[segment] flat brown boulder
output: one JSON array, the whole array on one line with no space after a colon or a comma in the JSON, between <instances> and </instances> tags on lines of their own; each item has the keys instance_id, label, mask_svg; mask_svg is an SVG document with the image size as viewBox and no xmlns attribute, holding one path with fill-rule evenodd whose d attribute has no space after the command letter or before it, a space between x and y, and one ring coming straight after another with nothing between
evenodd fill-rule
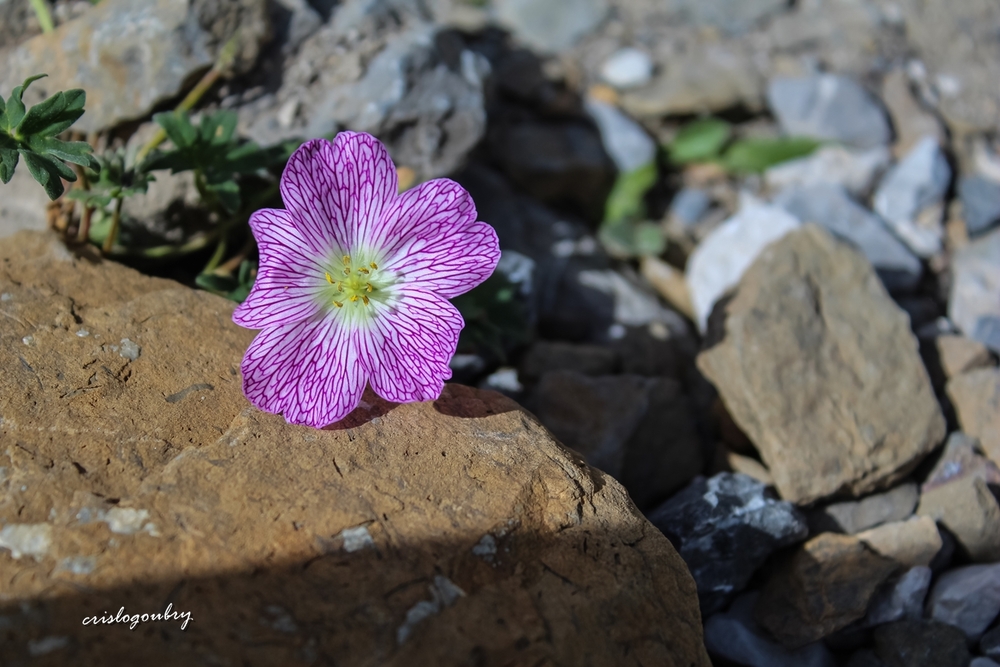
<instances>
[{"instance_id":1,"label":"flat brown boulder","mask_svg":"<svg viewBox=\"0 0 1000 667\"><path fill-rule=\"evenodd\" d=\"M499 394L450 385L437 402L395 406L370 395L341 428L311 430L250 408L240 392L238 364L251 334L230 323L232 303L109 263L75 258L46 236L23 233L0 246L0 602L1 664L508 665L707 665L695 587L684 564L665 538L637 510L619 484L555 441L535 419ZM169 610L168 620L142 618Z\"/></svg>"},{"instance_id":2,"label":"flat brown boulder","mask_svg":"<svg viewBox=\"0 0 1000 667\"><path fill-rule=\"evenodd\" d=\"M889 297L868 261L857 251L837 241L819 227L810 225L792 232L765 249L744 276L734 297L712 316L724 315L724 338L698 356L698 367L714 383L731 415L760 452L782 497L797 503L807 503L837 494L861 495L890 486L912 469L945 438L945 422L905 314Z\"/></svg>"}]
</instances>

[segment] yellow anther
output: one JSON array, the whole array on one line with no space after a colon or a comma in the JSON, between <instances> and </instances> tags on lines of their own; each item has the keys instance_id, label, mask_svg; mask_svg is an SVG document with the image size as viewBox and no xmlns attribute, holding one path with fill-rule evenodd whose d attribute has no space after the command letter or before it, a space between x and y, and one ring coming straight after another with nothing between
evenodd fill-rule
<instances>
[{"instance_id":1,"label":"yellow anther","mask_svg":"<svg viewBox=\"0 0 1000 667\"><path fill-rule=\"evenodd\" d=\"M368 306L370 302L369 298L366 296L362 296L362 299L365 306Z\"/></svg>"},{"instance_id":2,"label":"yellow anther","mask_svg":"<svg viewBox=\"0 0 1000 667\"><path fill-rule=\"evenodd\" d=\"M350 258L348 255L344 255L342 259L345 266L349 266L350 264Z\"/></svg>"},{"instance_id":3,"label":"yellow anther","mask_svg":"<svg viewBox=\"0 0 1000 667\"><path fill-rule=\"evenodd\" d=\"M373 291L373 287L370 283L366 285L366 291L370 293L371 292Z\"/></svg>"},{"instance_id":4,"label":"yellow anther","mask_svg":"<svg viewBox=\"0 0 1000 667\"><path fill-rule=\"evenodd\" d=\"M370 267L373 269L378 269L378 266L374 261L370 263Z\"/></svg>"},{"instance_id":5,"label":"yellow anther","mask_svg":"<svg viewBox=\"0 0 1000 667\"><path fill-rule=\"evenodd\" d=\"M341 302L334 300L333 303L336 307L341 308L345 305Z\"/></svg>"},{"instance_id":6,"label":"yellow anther","mask_svg":"<svg viewBox=\"0 0 1000 667\"><path fill-rule=\"evenodd\" d=\"M356 302L358 299L359 298L357 294L356 294L349 296L349 300L352 302Z\"/></svg>"},{"instance_id":7,"label":"yellow anther","mask_svg":"<svg viewBox=\"0 0 1000 667\"><path fill-rule=\"evenodd\" d=\"M341 292L343 292L343 283L339 281L338 281L336 286L338 291Z\"/></svg>"},{"instance_id":8,"label":"yellow anther","mask_svg":"<svg viewBox=\"0 0 1000 667\"><path fill-rule=\"evenodd\" d=\"M325 275L327 282L331 284L334 282L330 273L326 271Z\"/></svg>"},{"instance_id":9,"label":"yellow anther","mask_svg":"<svg viewBox=\"0 0 1000 667\"><path fill-rule=\"evenodd\" d=\"M358 271L366 275L368 275L370 273L369 269L368 269L364 267L360 267L359 266Z\"/></svg>"},{"instance_id":10,"label":"yellow anther","mask_svg":"<svg viewBox=\"0 0 1000 667\"><path fill-rule=\"evenodd\" d=\"M351 270L349 267L344 269L344 274L346 275L350 275L351 271Z\"/></svg>"}]
</instances>

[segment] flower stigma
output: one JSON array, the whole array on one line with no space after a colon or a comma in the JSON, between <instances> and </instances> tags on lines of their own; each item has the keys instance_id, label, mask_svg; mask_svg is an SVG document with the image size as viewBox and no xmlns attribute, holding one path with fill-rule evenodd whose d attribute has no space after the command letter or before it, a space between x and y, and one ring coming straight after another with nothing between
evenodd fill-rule
<instances>
[{"instance_id":1,"label":"flower stigma","mask_svg":"<svg viewBox=\"0 0 1000 667\"><path fill-rule=\"evenodd\" d=\"M378 271L379 267L376 261L352 262L351 256L344 254L341 261L342 267L333 267L325 271L325 279L328 285L323 291L324 303L331 304L338 309L342 309L351 304L364 308L370 306L373 300L383 300L387 295L380 293L395 282L383 273Z\"/></svg>"}]
</instances>

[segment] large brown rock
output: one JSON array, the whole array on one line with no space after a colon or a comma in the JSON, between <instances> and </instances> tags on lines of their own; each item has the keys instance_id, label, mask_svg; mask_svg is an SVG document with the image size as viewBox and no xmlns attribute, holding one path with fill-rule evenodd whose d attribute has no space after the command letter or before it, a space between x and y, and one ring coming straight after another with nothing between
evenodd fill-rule
<instances>
[{"instance_id":1,"label":"large brown rock","mask_svg":"<svg viewBox=\"0 0 1000 667\"><path fill-rule=\"evenodd\" d=\"M959 422L964 432L979 439L985 453L994 462L1000 464L1000 368L983 368L954 377L947 383L946 390L955 408Z\"/></svg>"},{"instance_id":2,"label":"large brown rock","mask_svg":"<svg viewBox=\"0 0 1000 667\"><path fill-rule=\"evenodd\" d=\"M867 260L860 253L837 241L820 228L811 225L790 233L767 248L745 274L734 298L724 306L724 338L698 356L698 366L718 390L732 417L758 448L783 498L804 504L842 492L858 496L888 486L905 475L944 439L945 423L905 313L892 302Z\"/></svg>"},{"instance_id":3,"label":"large brown rock","mask_svg":"<svg viewBox=\"0 0 1000 667\"><path fill-rule=\"evenodd\" d=\"M0 617L4 619L0 664L32 664L479 665L710 665L704 650L694 582L669 542L641 516L620 486L559 444L529 415L498 394L450 385L438 402L393 406L371 396L337 431L302 428L248 406L240 391L238 364L252 333L231 325L232 303L109 263L74 257L43 235L22 233L0 245ZM81 621L163 612L168 604L185 618L94 626Z\"/></svg>"}]
</instances>

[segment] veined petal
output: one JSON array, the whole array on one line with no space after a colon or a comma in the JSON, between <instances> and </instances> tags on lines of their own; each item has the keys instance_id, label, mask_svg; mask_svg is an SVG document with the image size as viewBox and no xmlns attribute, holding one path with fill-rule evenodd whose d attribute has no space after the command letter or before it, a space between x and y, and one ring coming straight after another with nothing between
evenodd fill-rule
<instances>
[{"instance_id":1,"label":"veined petal","mask_svg":"<svg viewBox=\"0 0 1000 667\"><path fill-rule=\"evenodd\" d=\"M310 256L299 228L293 224L294 212L273 209L261 209L251 216L250 225L256 239L260 255L260 265L256 279L248 297L234 312L233 319L235 323L246 328L259 329L306 319L320 311L320 304L315 295L324 271Z\"/></svg>"},{"instance_id":2,"label":"veined petal","mask_svg":"<svg viewBox=\"0 0 1000 667\"><path fill-rule=\"evenodd\" d=\"M358 405L368 377L359 358L363 333L338 324L336 318L311 319L266 329L255 338L246 352L241 366L244 393L253 404L264 411L283 414L287 422L321 428L342 419Z\"/></svg>"},{"instance_id":3,"label":"veined petal","mask_svg":"<svg viewBox=\"0 0 1000 667\"><path fill-rule=\"evenodd\" d=\"M477 213L471 197L460 185L448 179L435 179L408 191L397 197L380 222L375 246L383 249L385 264L403 276L407 285L417 285L448 298L464 293L481 283L492 274L500 257L498 239L491 225L477 221Z\"/></svg>"},{"instance_id":4,"label":"veined petal","mask_svg":"<svg viewBox=\"0 0 1000 667\"><path fill-rule=\"evenodd\" d=\"M342 199L342 192L339 186L333 145L325 139L313 139L303 144L292 154L282 174L280 185L282 199L287 209L296 215L288 218L298 230L308 249L319 254L328 253L335 248L345 248L349 246L352 238L345 209L347 205Z\"/></svg>"},{"instance_id":5,"label":"veined petal","mask_svg":"<svg viewBox=\"0 0 1000 667\"><path fill-rule=\"evenodd\" d=\"M462 317L452 304L440 296L414 291L400 293L396 308L382 312L374 319L370 330L362 342L363 347L362 360L368 372L370 385L377 394L390 401L401 402L434 400L438 398L445 382L452 374L449 363L456 349L459 333L464 324Z\"/></svg>"},{"instance_id":6,"label":"veined petal","mask_svg":"<svg viewBox=\"0 0 1000 667\"><path fill-rule=\"evenodd\" d=\"M385 147L374 137L368 134L345 131L336 136L331 148L332 163L335 167L335 181L346 228L351 235L349 239L351 248L371 247L384 210L397 196L398 182L395 167Z\"/></svg>"}]
</instances>

